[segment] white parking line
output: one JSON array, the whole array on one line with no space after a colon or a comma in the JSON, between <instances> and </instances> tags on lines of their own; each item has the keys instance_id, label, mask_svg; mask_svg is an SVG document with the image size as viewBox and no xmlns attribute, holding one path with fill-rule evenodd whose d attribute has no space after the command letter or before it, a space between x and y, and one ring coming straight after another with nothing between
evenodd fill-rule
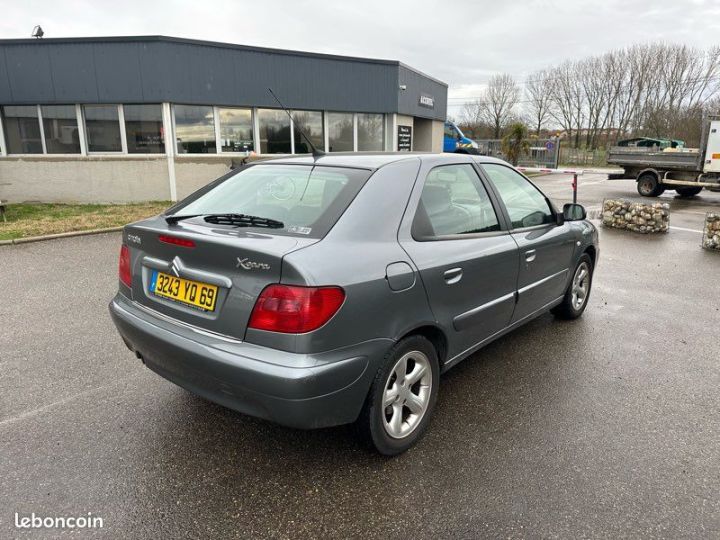
<instances>
[{"instance_id":1,"label":"white parking line","mask_svg":"<svg viewBox=\"0 0 720 540\"><path fill-rule=\"evenodd\" d=\"M676 230L688 232L703 234L704 231L700 230L686 228L673 226L669 226L671 230Z\"/></svg>"}]
</instances>

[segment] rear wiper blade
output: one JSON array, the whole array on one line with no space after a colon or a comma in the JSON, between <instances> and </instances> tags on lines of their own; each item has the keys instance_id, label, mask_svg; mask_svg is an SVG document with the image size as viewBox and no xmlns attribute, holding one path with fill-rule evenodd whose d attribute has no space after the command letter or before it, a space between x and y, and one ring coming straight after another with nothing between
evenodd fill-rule
<instances>
[{"instance_id":1,"label":"rear wiper blade","mask_svg":"<svg viewBox=\"0 0 720 540\"><path fill-rule=\"evenodd\" d=\"M227 213L223 214L194 214L178 215L176 214L163 216L168 224L174 224L181 220L199 217L204 217L205 222L221 225L229 225L241 227L245 226L248 227L284 228L284 223L273 219L250 215L242 214Z\"/></svg>"},{"instance_id":2,"label":"rear wiper blade","mask_svg":"<svg viewBox=\"0 0 720 540\"><path fill-rule=\"evenodd\" d=\"M228 213L230 214L210 214L205 216L204 220L209 223L220 225L228 225L240 227L252 227L283 228L285 223L273 219L250 215Z\"/></svg>"}]
</instances>

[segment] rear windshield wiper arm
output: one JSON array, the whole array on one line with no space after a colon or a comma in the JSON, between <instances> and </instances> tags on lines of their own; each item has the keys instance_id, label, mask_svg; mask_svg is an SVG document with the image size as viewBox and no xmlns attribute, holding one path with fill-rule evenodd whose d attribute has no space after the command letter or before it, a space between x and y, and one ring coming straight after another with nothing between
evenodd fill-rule
<instances>
[{"instance_id":1,"label":"rear windshield wiper arm","mask_svg":"<svg viewBox=\"0 0 720 540\"><path fill-rule=\"evenodd\" d=\"M183 215L173 214L171 215L165 215L163 216L165 220L168 224L172 224L176 223L181 220L193 218L201 216L205 214L191 214Z\"/></svg>"},{"instance_id":2,"label":"rear windshield wiper arm","mask_svg":"<svg viewBox=\"0 0 720 540\"><path fill-rule=\"evenodd\" d=\"M172 215L164 216L167 223L172 224L184 219L188 219L196 217L204 217L205 222L221 225L228 225L242 227L284 228L284 223L273 219L250 215L242 214L227 213L223 214L200 214L178 215Z\"/></svg>"}]
</instances>

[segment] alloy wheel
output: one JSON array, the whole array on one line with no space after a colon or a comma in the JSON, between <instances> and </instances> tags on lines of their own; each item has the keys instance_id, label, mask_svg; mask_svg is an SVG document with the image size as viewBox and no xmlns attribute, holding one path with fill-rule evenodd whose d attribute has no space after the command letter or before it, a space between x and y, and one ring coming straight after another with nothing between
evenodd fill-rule
<instances>
[{"instance_id":1,"label":"alloy wheel","mask_svg":"<svg viewBox=\"0 0 720 540\"><path fill-rule=\"evenodd\" d=\"M572 291L572 305L575 310L578 311L582 308L586 301L590 285L590 269L587 262L582 262L578 267L573 278Z\"/></svg>"},{"instance_id":2,"label":"alloy wheel","mask_svg":"<svg viewBox=\"0 0 720 540\"><path fill-rule=\"evenodd\" d=\"M395 364L386 381L383 397L382 418L384 427L389 436L398 439L406 437L416 429L422 420L428 408L433 383L431 366L428 357L420 351L410 351L402 356Z\"/></svg>"}]
</instances>

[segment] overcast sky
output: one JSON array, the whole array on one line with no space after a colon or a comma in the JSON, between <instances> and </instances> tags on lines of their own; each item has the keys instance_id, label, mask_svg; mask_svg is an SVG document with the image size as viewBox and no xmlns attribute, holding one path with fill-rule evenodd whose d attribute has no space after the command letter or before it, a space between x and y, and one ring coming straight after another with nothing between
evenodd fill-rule
<instances>
[{"instance_id":1,"label":"overcast sky","mask_svg":"<svg viewBox=\"0 0 720 540\"><path fill-rule=\"evenodd\" d=\"M661 40L692 45L703 48L720 43L720 0L506 0L463 2L448 0L376 1L254 0L194 0L190 1L130 0L111 2L100 0L0 0L0 38L28 38L34 25L40 24L48 37L135 35L156 34L280 48L399 60L448 83L450 88L449 115L457 115L464 100L478 95L490 75L506 71L521 81L534 70L550 66L569 58L579 58L631 44Z\"/></svg>"}]
</instances>

